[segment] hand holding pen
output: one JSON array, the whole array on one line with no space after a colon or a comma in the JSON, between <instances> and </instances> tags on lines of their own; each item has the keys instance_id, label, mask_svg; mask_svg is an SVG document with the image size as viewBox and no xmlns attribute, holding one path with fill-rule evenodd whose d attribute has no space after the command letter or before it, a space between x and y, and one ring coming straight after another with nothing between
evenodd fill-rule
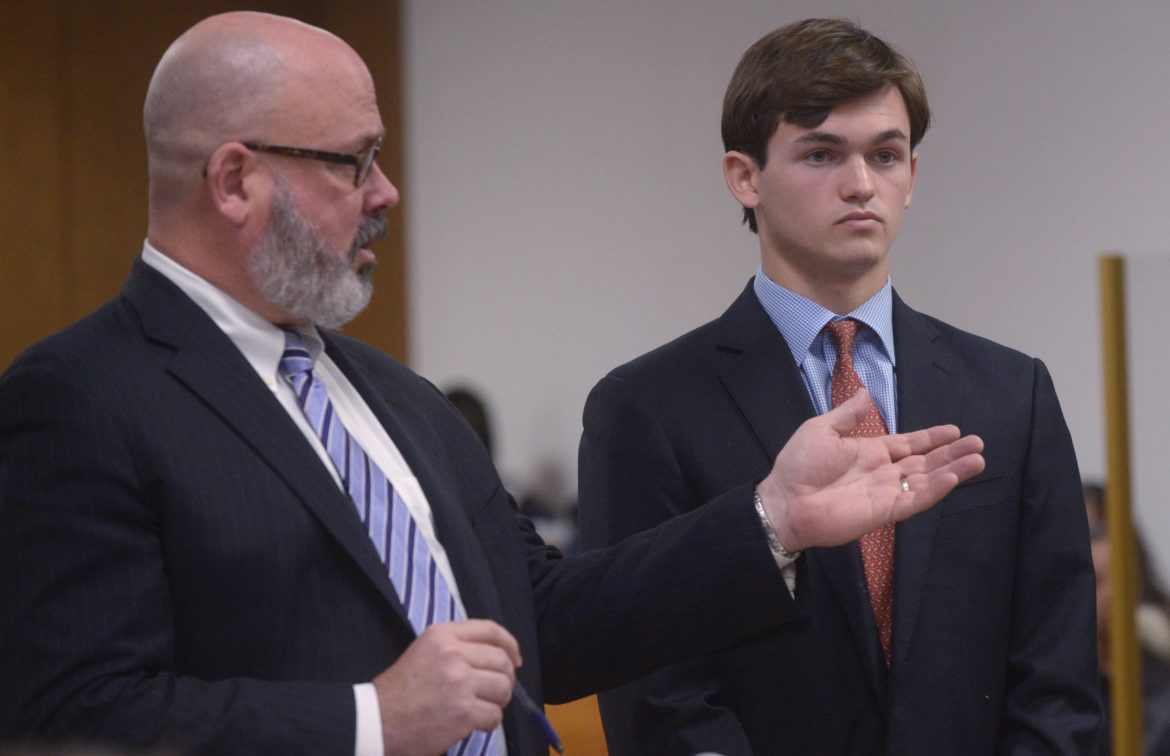
<instances>
[{"instance_id":1,"label":"hand holding pen","mask_svg":"<svg viewBox=\"0 0 1170 756\"><path fill-rule=\"evenodd\" d=\"M502 721L504 709L513 698L535 723L551 746L558 747L560 743L540 708L516 680L515 671L522 663L518 642L505 628L490 620L463 620L432 625L426 628L396 661L373 680L381 716L383 746L386 753L431 754L442 752L472 731L493 732Z\"/></svg>"}]
</instances>

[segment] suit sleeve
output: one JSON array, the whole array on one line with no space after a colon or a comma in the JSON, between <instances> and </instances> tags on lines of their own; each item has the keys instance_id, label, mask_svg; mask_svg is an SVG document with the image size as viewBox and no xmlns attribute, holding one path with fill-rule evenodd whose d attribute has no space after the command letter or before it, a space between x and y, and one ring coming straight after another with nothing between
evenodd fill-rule
<instances>
[{"instance_id":1,"label":"suit sleeve","mask_svg":"<svg viewBox=\"0 0 1170 756\"><path fill-rule=\"evenodd\" d=\"M0 740L88 739L203 753L284 753L289 752L352 753L355 722L353 692L350 683L289 683L237 678L196 679L175 673L175 631L154 498L165 495L165 480L141 466L123 422L76 373L75 365L25 359L0 380L0 607Z\"/></svg>"},{"instance_id":2,"label":"suit sleeve","mask_svg":"<svg viewBox=\"0 0 1170 756\"><path fill-rule=\"evenodd\" d=\"M688 485L685 468L660 425L631 394L622 380L612 376L603 379L591 392L584 413L584 430L579 454L580 538L584 549L606 547L695 510L703 503ZM709 750L729 755L752 753L742 727L734 715L722 705L717 675L711 658L698 658L659 670L622 687L601 693L600 707L611 752L617 754L662 753L694 753ZM787 590L773 601L791 603Z\"/></svg>"},{"instance_id":3,"label":"suit sleeve","mask_svg":"<svg viewBox=\"0 0 1170 756\"><path fill-rule=\"evenodd\" d=\"M1011 648L1008 663L1000 753L1095 753L1101 718L1101 703L1096 665L1095 584L1079 474L1072 443L1046 366L1037 360L1030 444L1024 468L1017 550L1016 589L1012 599Z\"/></svg>"}]
</instances>

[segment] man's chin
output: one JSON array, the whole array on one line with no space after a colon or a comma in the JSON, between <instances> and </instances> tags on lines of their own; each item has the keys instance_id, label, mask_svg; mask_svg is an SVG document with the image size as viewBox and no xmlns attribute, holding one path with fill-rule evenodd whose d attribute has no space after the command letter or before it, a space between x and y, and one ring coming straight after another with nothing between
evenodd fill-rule
<instances>
[{"instance_id":1,"label":"man's chin","mask_svg":"<svg viewBox=\"0 0 1170 756\"><path fill-rule=\"evenodd\" d=\"M842 270L849 269L851 273L858 275L870 272L874 269L884 267L888 264L889 246L884 241L872 240L866 240L865 242L843 245L837 250L834 256L838 265Z\"/></svg>"},{"instance_id":2,"label":"man's chin","mask_svg":"<svg viewBox=\"0 0 1170 756\"><path fill-rule=\"evenodd\" d=\"M309 320L319 327L330 329L339 329L358 317L367 307L373 295L373 284L364 271L354 271L353 278L345 281L343 286L333 287L330 295L326 300L318 302L307 315Z\"/></svg>"}]
</instances>

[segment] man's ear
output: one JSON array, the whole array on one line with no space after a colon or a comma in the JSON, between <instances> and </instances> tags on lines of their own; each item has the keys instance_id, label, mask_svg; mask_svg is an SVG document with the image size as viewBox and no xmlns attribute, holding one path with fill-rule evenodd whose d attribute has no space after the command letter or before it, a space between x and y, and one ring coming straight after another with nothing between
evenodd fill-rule
<instances>
[{"instance_id":1,"label":"man's ear","mask_svg":"<svg viewBox=\"0 0 1170 756\"><path fill-rule=\"evenodd\" d=\"M238 142L229 142L219 146L212 154L207 165L207 181L211 203L222 216L236 226L243 226L254 211L259 198L257 192L260 186L259 162L254 153Z\"/></svg>"},{"instance_id":2,"label":"man's ear","mask_svg":"<svg viewBox=\"0 0 1170 756\"><path fill-rule=\"evenodd\" d=\"M743 207L754 210L759 205L759 197L757 189L757 180L760 170L753 158L744 153L737 151L728 151L721 160L726 183L730 192Z\"/></svg>"},{"instance_id":3,"label":"man's ear","mask_svg":"<svg viewBox=\"0 0 1170 756\"><path fill-rule=\"evenodd\" d=\"M910 207L918 163L918 155L915 151L911 156L910 171L910 184L904 202L904 209Z\"/></svg>"}]
</instances>

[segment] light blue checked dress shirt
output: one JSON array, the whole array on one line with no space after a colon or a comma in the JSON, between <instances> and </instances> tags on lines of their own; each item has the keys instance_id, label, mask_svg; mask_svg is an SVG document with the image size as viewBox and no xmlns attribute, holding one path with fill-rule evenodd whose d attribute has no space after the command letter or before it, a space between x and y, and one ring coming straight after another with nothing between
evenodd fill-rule
<instances>
[{"instance_id":1,"label":"light blue checked dress shirt","mask_svg":"<svg viewBox=\"0 0 1170 756\"><path fill-rule=\"evenodd\" d=\"M860 329L854 344L854 364L860 378L873 397L890 433L897 433L895 355L892 321L892 286L888 278L883 287L868 300L850 313L839 315L804 297L784 288L766 277L760 268L755 276L753 287L758 300L785 340L796 362L817 413L822 414L831 409L831 378L836 359L836 351L832 338L824 329L827 323L849 317L864 323L869 328Z\"/></svg>"}]
</instances>

